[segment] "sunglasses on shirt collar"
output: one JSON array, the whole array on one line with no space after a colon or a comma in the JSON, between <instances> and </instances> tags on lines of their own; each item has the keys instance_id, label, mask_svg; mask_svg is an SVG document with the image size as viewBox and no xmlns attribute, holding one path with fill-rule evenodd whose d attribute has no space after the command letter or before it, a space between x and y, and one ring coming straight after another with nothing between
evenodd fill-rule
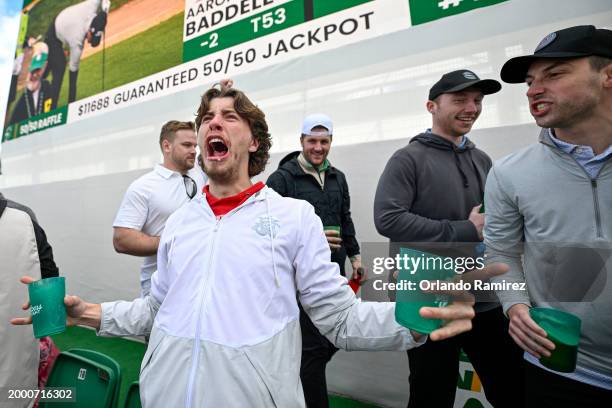
<instances>
[{"instance_id":1,"label":"sunglasses on shirt collar","mask_svg":"<svg viewBox=\"0 0 612 408\"><path fill-rule=\"evenodd\" d=\"M186 193L189 198L189 199L193 199L195 196L197 192L197 185L195 181L190 177L187 175L183 175L183 179Z\"/></svg>"}]
</instances>

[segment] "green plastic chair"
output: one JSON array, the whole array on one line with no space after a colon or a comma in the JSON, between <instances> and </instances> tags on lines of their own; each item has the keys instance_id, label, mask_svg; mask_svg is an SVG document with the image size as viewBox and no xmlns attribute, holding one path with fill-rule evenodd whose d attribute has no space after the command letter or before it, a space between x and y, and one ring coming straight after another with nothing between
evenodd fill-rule
<instances>
[{"instance_id":1,"label":"green plastic chair","mask_svg":"<svg viewBox=\"0 0 612 408\"><path fill-rule=\"evenodd\" d=\"M142 408L139 392L139 382L135 380L129 387L123 406L123 408Z\"/></svg>"},{"instance_id":2,"label":"green plastic chair","mask_svg":"<svg viewBox=\"0 0 612 408\"><path fill-rule=\"evenodd\" d=\"M46 408L113 408L113 401L117 380L114 369L102 363L68 351L63 351L58 357L49 376L46 387L73 388L75 392L76 401L40 402L39 407Z\"/></svg>"},{"instance_id":3,"label":"green plastic chair","mask_svg":"<svg viewBox=\"0 0 612 408\"><path fill-rule=\"evenodd\" d=\"M68 350L68 351L104 365L109 367L114 371L116 380L116 384L114 392L113 399L112 407L118 407L118 402L121 384L121 368L119 364L113 359L107 355L96 351L87 349L79 348L72 348Z\"/></svg>"}]
</instances>

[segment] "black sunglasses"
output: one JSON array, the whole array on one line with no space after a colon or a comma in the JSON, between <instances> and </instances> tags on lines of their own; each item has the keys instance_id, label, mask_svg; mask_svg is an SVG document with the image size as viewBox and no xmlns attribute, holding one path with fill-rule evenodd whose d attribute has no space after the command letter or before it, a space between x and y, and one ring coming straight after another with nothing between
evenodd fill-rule
<instances>
[{"instance_id":1,"label":"black sunglasses","mask_svg":"<svg viewBox=\"0 0 612 408\"><path fill-rule=\"evenodd\" d=\"M195 181L190 177L186 175L183 175L184 184L186 193L189 198L189 199L193 199L197 192L197 185Z\"/></svg>"}]
</instances>

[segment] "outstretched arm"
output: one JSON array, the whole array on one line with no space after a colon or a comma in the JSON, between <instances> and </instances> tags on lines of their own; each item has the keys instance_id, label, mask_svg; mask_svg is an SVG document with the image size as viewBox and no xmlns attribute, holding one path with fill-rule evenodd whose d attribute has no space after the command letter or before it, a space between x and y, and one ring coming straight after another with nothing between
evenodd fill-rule
<instances>
[{"instance_id":1,"label":"outstretched arm","mask_svg":"<svg viewBox=\"0 0 612 408\"><path fill-rule=\"evenodd\" d=\"M97 304L85 302L79 296L67 295L64 299L67 315L66 325L71 326L79 325L91 327L97 330L99 335L110 336L134 336L150 334L154 318L159 308L159 302L152 296L136 299L130 302L124 301L119 301ZM10 324L17 325L28 325L32 323L32 316L13 318ZM36 280L27 276L20 279L21 283L28 284ZM28 310L30 306L29 301L22 306L22 310Z\"/></svg>"},{"instance_id":2,"label":"outstretched arm","mask_svg":"<svg viewBox=\"0 0 612 408\"><path fill-rule=\"evenodd\" d=\"M101 309L100 304L94 304L85 302L77 296L68 295L63 299L66 306L67 318L66 323L68 326L81 325L88 326L97 329L100 327L101 315ZM11 319L11 324L16 325L27 325L32 324L32 316L26 316L28 317L16 318ZM27 285L37 280L28 276L24 276L19 281ZM29 310L30 305L29 301L22 305L22 310Z\"/></svg>"},{"instance_id":3,"label":"outstretched arm","mask_svg":"<svg viewBox=\"0 0 612 408\"><path fill-rule=\"evenodd\" d=\"M301 235L295 260L296 278L300 301L304 309L321 332L325 336L338 347L348 350L404 350L418 346L425 341L426 336L409 330L396 323L394 313L394 303L362 302L355 297L346 280L340 276L337 265L329 261L330 251L322 233L322 224L309 205L300 214ZM432 340L439 340L453 336L471 329L471 320L474 314L472 297L464 300L459 300L444 308L422 308L420 312L423 317L446 320L446 325L431 334Z\"/></svg>"}]
</instances>

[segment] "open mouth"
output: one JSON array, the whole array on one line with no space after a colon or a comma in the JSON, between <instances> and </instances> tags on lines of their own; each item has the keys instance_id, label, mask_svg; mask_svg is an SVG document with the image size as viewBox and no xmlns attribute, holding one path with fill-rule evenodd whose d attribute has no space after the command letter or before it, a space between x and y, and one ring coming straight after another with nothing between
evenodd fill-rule
<instances>
[{"instance_id":1,"label":"open mouth","mask_svg":"<svg viewBox=\"0 0 612 408\"><path fill-rule=\"evenodd\" d=\"M456 118L456 119L465 124L472 124L474 123L476 118L472 117L460 116Z\"/></svg>"},{"instance_id":2,"label":"open mouth","mask_svg":"<svg viewBox=\"0 0 612 408\"><path fill-rule=\"evenodd\" d=\"M551 104L547 102L535 102L531 104L531 111L532 115L537 116L541 116L547 114L550 109Z\"/></svg>"},{"instance_id":3,"label":"open mouth","mask_svg":"<svg viewBox=\"0 0 612 408\"><path fill-rule=\"evenodd\" d=\"M318 165L321 161L322 163L326 155L323 153L317 153L311 152L308 156L307 158L310 162Z\"/></svg>"},{"instance_id":4,"label":"open mouth","mask_svg":"<svg viewBox=\"0 0 612 408\"><path fill-rule=\"evenodd\" d=\"M229 152L228 146L222 138L218 137L210 137L206 143L207 151L207 159L217 161L222 160L228 156Z\"/></svg>"}]
</instances>

